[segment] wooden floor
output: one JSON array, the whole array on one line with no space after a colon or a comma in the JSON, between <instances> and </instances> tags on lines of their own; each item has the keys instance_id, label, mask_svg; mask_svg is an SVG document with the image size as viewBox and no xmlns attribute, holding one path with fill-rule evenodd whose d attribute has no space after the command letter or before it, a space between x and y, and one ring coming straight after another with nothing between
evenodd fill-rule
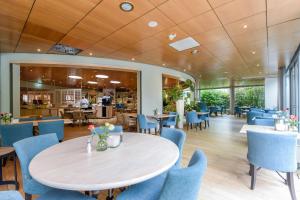
<instances>
[{"instance_id":1,"label":"wooden floor","mask_svg":"<svg viewBox=\"0 0 300 200\"><path fill-rule=\"evenodd\" d=\"M247 148L246 137L238 133L245 120L227 116L211 118L211 126L207 129L201 131L191 130L187 132L187 140L184 147L183 156L183 166L186 166L195 149L202 149L208 157L208 167L203 180L199 196L199 200L285 200L289 200L290 196L288 188L276 173L262 169L258 173L256 188L254 191L249 189L250 183L250 177L248 174L249 166L246 157ZM82 127L66 127L65 134L65 138L68 139L88 134L87 126ZM5 178L11 178L13 173L12 162L11 160L3 170ZM300 200L300 180L295 176L295 186L297 195ZM0 190L14 189L14 186L0 186ZM102 192L98 199L105 199L106 192ZM21 180L20 171L19 169L19 180ZM22 193L22 184L20 190Z\"/></svg>"}]
</instances>

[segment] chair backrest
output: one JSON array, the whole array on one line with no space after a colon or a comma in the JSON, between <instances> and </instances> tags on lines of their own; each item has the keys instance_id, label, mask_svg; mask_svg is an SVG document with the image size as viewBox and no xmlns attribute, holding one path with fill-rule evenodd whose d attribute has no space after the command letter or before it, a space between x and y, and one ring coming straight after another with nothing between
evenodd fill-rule
<instances>
[{"instance_id":1,"label":"chair backrest","mask_svg":"<svg viewBox=\"0 0 300 200\"><path fill-rule=\"evenodd\" d=\"M118 113L116 114L117 122L115 122L119 125L123 125L124 123L124 118L122 113Z\"/></svg>"},{"instance_id":2,"label":"chair backrest","mask_svg":"<svg viewBox=\"0 0 300 200\"><path fill-rule=\"evenodd\" d=\"M175 166L180 167L180 164L182 156L183 146L185 141L186 135L187 134L183 131L179 129L169 128L163 128L161 133L161 137L163 137L171 141L176 144L179 150L179 157L175 165Z\"/></svg>"},{"instance_id":3,"label":"chair backrest","mask_svg":"<svg viewBox=\"0 0 300 200\"><path fill-rule=\"evenodd\" d=\"M187 123L196 123L198 117L196 112L195 111L191 111L187 113L186 118Z\"/></svg>"},{"instance_id":4,"label":"chair backrest","mask_svg":"<svg viewBox=\"0 0 300 200\"><path fill-rule=\"evenodd\" d=\"M199 102L198 105L199 103L200 111L205 112L207 112L208 111L207 106L204 102Z\"/></svg>"},{"instance_id":5,"label":"chair backrest","mask_svg":"<svg viewBox=\"0 0 300 200\"><path fill-rule=\"evenodd\" d=\"M19 124L14 124L0 125L0 131L2 146L12 146L13 144L14 143L25 138L32 137L33 135L33 123L23 123Z\"/></svg>"},{"instance_id":6,"label":"chair backrest","mask_svg":"<svg viewBox=\"0 0 300 200\"><path fill-rule=\"evenodd\" d=\"M33 194L29 191L31 190L33 186L32 184L32 180L31 176L29 172L29 165L34 156L38 155L37 154L45 149L50 147L58 143L58 139L56 135L57 134L46 134L48 135L44 135L36 136L24 139L13 144L15 150L20 162L21 169L23 181L23 186L25 194L26 193Z\"/></svg>"},{"instance_id":7,"label":"chair backrest","mask_svg":"<svg viewBox=\"0 0 300 200\"><path fill-rule=\"evenodd\" d=\"M254 125L255 116L256 117L261 117L263 116L263 112L253 111L251 111L247 113L247 124L250 125Z\"/></svg>"},{"instance_id":8,"label":"chair backrest","mask_svg":"<svg viewBox=\"0 0 300 200\"><path fill-rule=\"evenodd\" d=\"M57 116L48 116L46 117L42 117L41 120L48 120L61 119L61 117Z\"/></svg>"},{"instance_id":9,"label":"chair backrest","mask_svg":"<svg viewBox=\"0 0 300 200\"><path fill-rule=\"evenodd\" d=\"M142 114L138 114L137 116L138 124L140 129L147 129L147 121L146 116Z\"/></svg>"},{"instance_id":10,"label":"chair backrest","mask_svg":"<svg viewBox=\"0 0 300 200\"><path fill-rule=\"evenodd\" d=\"M159 200L194 200L198 199L198 195L200 188L202 178L207 167L207 159L204 153L200 150L196 150L193 155L191 159L187 168L177 169L176 168L169 171L165 180L162 190L160 194Z\"/></svg>"},{"instance_id":11,"label":"chair backrest","mask_svg":"<svg viewBox=\"0 0 300 200\"><path fill-rule=\"evenodd\" d=\"M80 120L84 118L84 114L83 111L73 111L73 119L76 120Z\"/></svg>"},{"instance_id":12,"label":"chair backrest","mask_svg":"<svg viewBox=\"0 0 300 200\"><path fill-rule=\"evenodd\" d=\"M264 118L256 117L254 121L254 125L270 126L275 126L275 120L272 118Z\"/></svg>"},{"instance_id":13,"label":"chair backrest","mask_svg":"<svg viewBox=\"0 0 300 200\"><path fill-rule=\"evenodd\" d=\"M58 139L61 141L64 139L64 120L53 120L55 121L51 121L39 122L38 124L39 134L41 135L45 134L56 133Z\"/></svg>"},{"instance_id":14,"label":"chair backrest","mask_svg":"<svg viewBox=\"0 0 300 200\"><path fill-rule=\"evenodd\" d=\"M17 191L11 190L7 190L9 191L0 191L0 199L3 200L24 200L20 193Z\"/></svg>"},{"instance_id":15,"label":"chair backrest","mask_svg":"<svg viewBox=\"0 0 300 200\"><path fill-rule=\"evenodd\" d=\"M167 121L172 122L176 122L177 115L177 112L169 112L169 115L176 115L176 116L172 116L168 117Z\"/></svg>"},{"instance_id":16,"label":"chair backrest","mask_svg":"<svg viewBox=\"0 0 300 200\"><path fill-rule=\"evenodd\" d=\"M38 119L35 117L28 117L24 118L19 118L19 122L23 122L34 121Z\"/></svg>"},{"instance_id":17,"label":"chair backrest","mask_svg":"<svg viewBox=\"0 0 300 200\"><path fill-rule=\"evenodd\" d=\"M262 167L268 169L283 172L295 172L297 169L296 153L297 135L295 134L289 134L285 133L281 134L275 134L259 132L247 131L248 149L248 159L250 163L258 167Z\"/></svg>"}]
</instances>

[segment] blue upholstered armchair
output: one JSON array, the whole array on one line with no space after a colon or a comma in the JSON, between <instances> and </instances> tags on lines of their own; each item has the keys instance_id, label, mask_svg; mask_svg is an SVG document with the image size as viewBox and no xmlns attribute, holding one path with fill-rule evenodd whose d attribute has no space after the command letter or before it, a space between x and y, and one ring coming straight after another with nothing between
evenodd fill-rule
<instances>
[{"instance_id":1,"label":"blue upholstered armchair","mask_svg":"<svg viewBox=\"0 0 300 200\"><path fill-rule=\"evenodd\" d=\"M247 124L250 125L254 125L255 116L256 117L263 117L263 112L255 111L251 111L247 113Z\"/></svg>"},{"instance_id":2,"label":"blue upholstered armchair","mask_svg":"<svg viewBox=\"0 0 300 200\"><path fill-rule=\"evenodd\" d=\"M186 118L187 128L188 130L190 125L192 129L194 124L196 127L196 131L197 129L198 124L199 126L201 131L202 129L202 128L201 124L204 120L200 118L198 118L197 114L195 111L191 111L187 113L186 116Z\"/></svg>"},{"instance_id":3,"label":"blue upholstered armchair","mask_svg":"<svg viewBox=\"0 0 300 200\"><path fill-rule=\"evenodd\" d=\"M117 198L117 200L197 200L203 175L207 167L207 160L205 154L200 150L196 150L191 159L187 168L172 168L167 174L163 176L159 176L144 182L132 186L120 194Z\"/></svg>"},{"instance_id":4,"label":"blue upholstered armchair","mask_svg":"<svg viewBox=\"0 0 300 200\"><path fill-rule=\"evenodd\" d=\"M254 125L270 126L275 126L275 120L272 118L266 118L256 117L254 121Z\"/></svg>"},{"instance_id":5,"label":"blue upholstered armchair","mask_svg":"<svg viewBox=\"0 0 300 200\"><path fill-rule=\"evenodd\" d=\"M297 169L296 150L297 138L297 134L276 134L257 132L249 131L247 132L248 146L248 159L250 163L251 185L252 191L255 187L257 168L263 168L287 174L287 179L286 181L289 188L291 194L292 200L296 200L296 196L294 186L294 173Z\"/></svg>"},{"instance_id":6,"label":"blue upholstered armchair","mask_svg":"<svg viewBox=\"0 0 300 200\"><path fill-rule=\"evenodd\" d=\"M13 146L13 142L14 143L25 138L32 137L33 135L33 124L31 123L25 123L21 124L16 124L0 125L0 133L2 140L1 138L2 143L1 146Z\"/></svg>"},{"instance_id":7,"label":"blue upholstered armchair","mask_svg":"<svg viewBox=\"0 0 300 200\"><path fill-rule=\"evenodd\" d=\"M157 132L157 128L158 124L156 121L151 121L147 120L146 116L142 114L138 114L140 115L137 115L137 118L140 131L141 133L144 130L146 134L147 129L148 131L149 129L149 134L151 129L155 129L155 133Z\"/></svg>"},{"instance_id":8,"label":"blue upholstered armchair","mask_svg":"<svg viewBox=\"0 0 300 200\"><path fill-rule=\"evenodd\" d=\"M38 123L39 135L47 134L52 133L56 133L58 140L61 141L64 139L64 120L56 120L54 121L40 122Z\"/></svg>"},{"instance_id":9,"label":"blue upholstered armchair","mask_svg":"<svg viewBox=\"0 0 300 200\"><path fill-rule=\"evenodd\" d=\"M85 196L78 192L59 190L48 187L41 184L32 178L29 172L28 168L30 163L34 156L35 156L40 152L58 143L58 139L55 133L49 134L32 137L24 139L13 144L14 147L20 162L23 181L23 188L25 195L25 200L31 200L32 195L35 194L42 195L36 200L51 200L55 199L74 200L95 200Z\"/></svg>"},{"instance_id":10,"label":"blue upholstered armchair","mask_svg":"<svg viewBox=\"0 0 300 200\"><path fill-rule=\"evenodd\" d=\"M180 167L180 164L182 155L183 147L185 140L186 136L185 132L179 129L165 128L163 128L161 133L161 137L163 137L167 139L172 141L172 142L176 144L179 150L179 157L175 165L176 167Z\"/></svg>"},{"instance_id":11,"label":"blue upholstered armchair","mask_svg":"<svg viewBox=\"0 0 300 200\"><path fill-rule=\"evenodd\" d=\"M163 121L163 126L168 126L169 127L174 126L175 128L176 124L177 113L175 112L169 112L169 115L176 115L176 116L172 116L168 117L168 119Z\"/></svg>"}]
</instances>

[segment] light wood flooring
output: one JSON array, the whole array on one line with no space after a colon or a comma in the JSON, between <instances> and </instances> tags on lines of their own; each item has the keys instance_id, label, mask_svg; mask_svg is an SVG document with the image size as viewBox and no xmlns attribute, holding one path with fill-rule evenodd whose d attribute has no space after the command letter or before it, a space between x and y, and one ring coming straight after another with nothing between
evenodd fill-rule
<instances>
[{"instance_id":1,"label":"light wood flooring","mask_svg":"<svg viewBox=\"0 0 300 200\"><path fill-rule=\"evenodd\" d=\"M254 191L249 189L250 183L250 177L248 174L249 166L246 157L247 150L246 137L240 134L239 131L246 119L240 119L230 116L224 116L222 117L215 117L211 118L211 124L209 128L196 131L195 129L187 131L187 139L184 148L182 165L186 166L195 149L202 149L208 157L208 167L203 180L199 196L199 200L291 200L288 188L276 173L266 170L260 170L258 173L256 187ZM66 127L65 132L65 138L69 139L80 136L87 135L88 131L85 125L80 127ZM9 161L7 166L3 168L4 178L11 178L13 175L12 161ZM298 199L300 199L300 180L295 176L295 186ZM0 190L14 189L14 186L0 186ZM105 199L106 192L102 192L98 199ZM18 169L19 175L19 180L21 180L20 169ZM22 194L22 181L20 181L21 185L20 190Z\"/></svg>"}]
</instances>

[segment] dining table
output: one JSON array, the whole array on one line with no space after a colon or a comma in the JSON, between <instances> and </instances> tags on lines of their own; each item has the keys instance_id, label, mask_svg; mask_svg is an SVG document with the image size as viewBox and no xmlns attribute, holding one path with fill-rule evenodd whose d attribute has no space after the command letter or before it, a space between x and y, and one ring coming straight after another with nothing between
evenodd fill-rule
<instances>
[{"instance_id":1,"label":"dining table","mask_svg":"<svg viewBox=\"0 0 300 200\"><path fill-rule=\"evenodd\" d=\"M92 191L111 190L115 188L121 188L142 182L164 173L174 165L178 159L179 155L178 147L171 141L161 137L147 134L133 133L124 132L122 142L117 148L109 148L105 151L96 151L95 147L98 139L95 137L92 141L92 150L89 154L87 150L87 143L91 136L84 136L62 142L46 149L34 157L30 163L29 167L29 171L32 177L40 183L53 188L80 191ZM109 192L108 199L113 199L112 192Z\"/></svg>"},{"instance_id":2,"label":"dining table","mask_svg":"<svg viewBox=\"0 0 300 200\"><path fill-rule=\"evenodd\" d=\"M151 118L157 120L159 123L159 133L161 134L162 129L163 125L163 122L164 120L169 118L170 117L175 117L178 115L163 114L158 114L156 115L149 115L146 117Z\"/></svg>"},{"instance_id":3,"label":"dining table","mask_svg":"<svg viewBox=\"0 0 300 200\"><path fill-rule=\"evenodd\" d=\"M15 121L10 124L20 124L29 123L33 123L33 126L36 127L37 127L39 122L50 122L60 120L64 120L64 124L66 125L67 124L71 124L73 123L71 119L51 119L47 120L37 120L29 121L15 122Z\"/></svg>"}]
</instances>

